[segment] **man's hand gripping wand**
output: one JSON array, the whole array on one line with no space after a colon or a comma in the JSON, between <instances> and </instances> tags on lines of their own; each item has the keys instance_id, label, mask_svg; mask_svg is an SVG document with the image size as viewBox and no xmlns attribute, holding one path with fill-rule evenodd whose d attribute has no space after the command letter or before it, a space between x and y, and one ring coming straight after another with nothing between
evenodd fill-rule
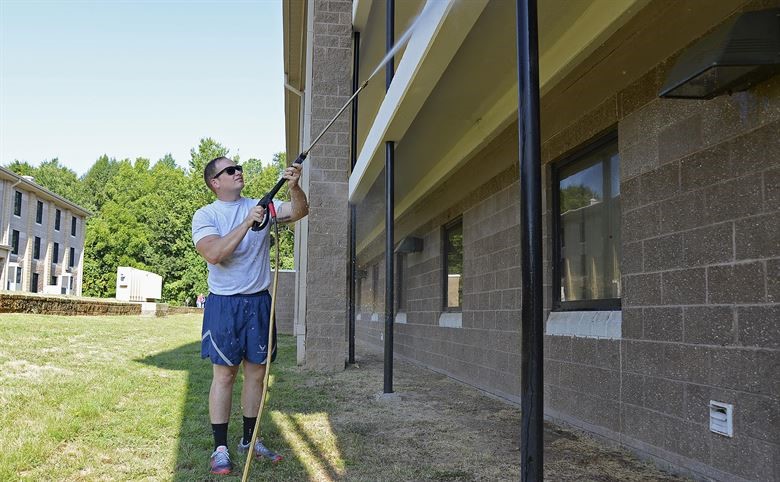
<instances>
[{"instance_id":1,"label":"man's hand gripping wand","mask_svg":"<svg viewBox=\"0 0 780 482\"><path fill-rule=\"evenodd\" d=\"M273 200L278 192L288 179L281 177L276 184L264 197L260 199L257 205L265 208L266 212L265 216L261 222L255 222L251 229L254 231L258 231L264 228L268 223L270 218L276 216ZM350 104L363 88L368 84L369 78L356 90L334 117L312 143L309 147L300 153L292 164L302 164L305 160L310 152L317 143L335 122L338 118Z\"/></svg>"}]
</instances>

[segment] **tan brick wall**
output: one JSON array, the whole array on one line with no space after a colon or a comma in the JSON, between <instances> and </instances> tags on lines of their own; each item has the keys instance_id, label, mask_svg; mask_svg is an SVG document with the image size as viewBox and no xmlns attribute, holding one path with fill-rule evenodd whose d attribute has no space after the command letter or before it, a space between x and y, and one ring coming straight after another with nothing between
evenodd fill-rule
<instances>
[{"instance_id":1,"label":"tan brick wall","mask_svg":"<svg viewBox=\"0 0 780 482\"><path fill-rule=\"evenodd\" d=\"M306 326L305 363L307 367L328 371L343 370L346 357L345 327L347 318L346 281L348 222L347 196L349 169L349 141L350 129L348 117L343 116L330 129L312 151L305 165L308 178L309 215L307 220L308 250L306 269L300 274L306 277L306 299L305 322ZM319 134L351 95L351 19L352 3L348 0L315 0L308 5L313 6L313 37L314 46L312 62L313 77L307 88L311 96L311 118L310 131L312 139Z\"/></svg>"}]
</instances>

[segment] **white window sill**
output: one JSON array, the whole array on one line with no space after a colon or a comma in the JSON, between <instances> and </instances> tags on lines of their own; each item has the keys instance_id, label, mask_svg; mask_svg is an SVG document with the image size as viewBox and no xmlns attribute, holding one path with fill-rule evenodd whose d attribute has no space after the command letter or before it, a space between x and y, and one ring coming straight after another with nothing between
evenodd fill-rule
<instances>
[{"instance_id":1,"label":"white window sill","mask_svg":"<svg viewBox=\"0 0 780 482\"><path fill-rule=\"evenodd\" d=\"M570 336L603 339L621 339L622 329L622 311L567 311L563 312L551 312L548 317L545 331L545 335Z\"/></svg>"},{"instance_id":2,"label":"white window sill","mask_svg":"<svg viewBox=\"0 0 780 482\"><path fill-rule=\"evenodd\" d=\"M444 312L440 314L438 322L440 326L444 327L457 328L462 328L462 312Z\"/></svg>"}]
</instances>

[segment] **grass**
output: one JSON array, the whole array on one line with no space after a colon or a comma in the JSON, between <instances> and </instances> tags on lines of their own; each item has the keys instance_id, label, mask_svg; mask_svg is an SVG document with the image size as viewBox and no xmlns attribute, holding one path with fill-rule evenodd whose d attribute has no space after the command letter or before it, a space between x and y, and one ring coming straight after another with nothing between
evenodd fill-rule
<instances>
[{"instance_id":1,"label":"grass","mask_svg":"<svg viewBox=\"0 0 780 482\"><path fill-rule=\"evenodd\" d=\"M76 317L4 314L0 318L0 480L110 480L239 481L245 460L234 452L235 475L211 477L207 471L212 442L206 401L212 373L209 361L200 359L200 316L178 315L164 318L118 317ZM275 466L266 461L253 462L250 480L285 481L434 481L518 480L520 410L446 377L398 360L394 364L394 387L401 401L386 401L375 397L382 390L383 355L360 346L357 365L331 375L311 372L297 366L293 337L279 336L279 355L272 369L269 397L260 430L267 444L285 457L285 462ZM605 448L589 438L564 429L547 426L545 438L545 478L552 480L646 481L673 479L622 451ZM231 449L241 436L240 378L234 393L229 435Z\"/></svg>"},{"instance_id":2,"label":"grass","mask_svg":"<svg viewBox=\"0 0 780 482\"><path fill-rule=\"evenodd\" d=\"M0 480L208 480L206 469L212 441L208 419L207 397L211 373L210 363L199 358L199 318L195 315L179 315L160 319L133 317L71 317L3 314L0 323L0 423L4 428L0 433ZM324 390L315 386L305 387L304 374L295 367L294 338L280 336L278 363L272 368L270 397L260 429L269 446L279 449L288 460L277 466L257 461L252 468L253 480L273 474L273 480L303 480L324 475L337 478L346 466L327 416L334 402ZM240 386L237 382L231 418L229 439L234 446L241 431ZM241 473L244 459L234 454L237 474ZM238 480L240 476L219 478L219 480ZM300 451L302 457L291 456Z\"/></svg>"}]
</instances>

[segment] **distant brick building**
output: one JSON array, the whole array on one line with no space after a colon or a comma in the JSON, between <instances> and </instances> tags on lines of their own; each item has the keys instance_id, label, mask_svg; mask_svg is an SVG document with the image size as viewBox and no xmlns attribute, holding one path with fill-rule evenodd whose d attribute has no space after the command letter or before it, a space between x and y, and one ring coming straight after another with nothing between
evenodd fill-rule
<instances>
[{"instance_id":1,"label":"distant brick building","mask_svg":"<svg viewBox=\"0 0 780 482\"><path fill-rule=\"evenodd\" d=\"M85 222L89 212L72 202L36 184L33 179L19 175L5 168L0 167L0 271L0 289L18 291L81 295L83 279L83 257L85 234Z\"/></svg>"}]
</instances>

